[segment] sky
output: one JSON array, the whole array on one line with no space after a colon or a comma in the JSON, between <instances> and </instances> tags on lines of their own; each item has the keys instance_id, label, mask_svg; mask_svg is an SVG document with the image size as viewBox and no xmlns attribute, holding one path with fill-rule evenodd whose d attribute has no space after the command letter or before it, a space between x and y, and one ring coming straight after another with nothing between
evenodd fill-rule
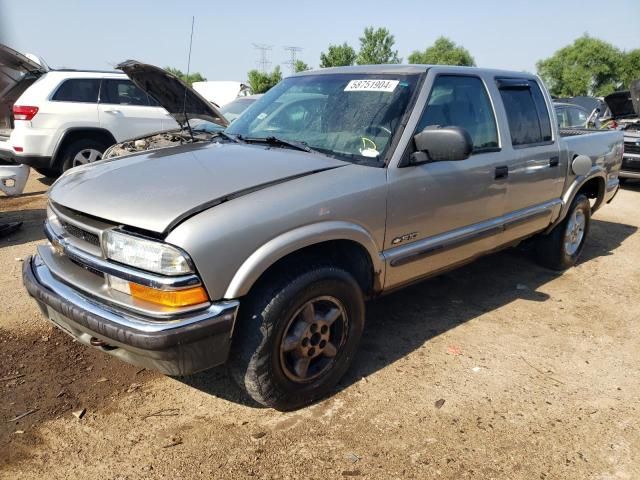
<instances>
[{"instance_id":1,"label":"sky","mask_svg":"<svg viewBox=\"0 0 640 480\"><path fill-rule=\"evenodd\" d=\"M252 44L272 45L268 55L272 67L278 64L288 74L286 45L300 47L299 58L314 68L318 67L320 54L330 44L348 43L357 50L363 29L368 26L387 27L394 36L399 54L405 60L413 50L426 48L442 35L467 48L474 57L478 66L535 72L535 64L585 33L609 42L623 50L640 49L640 0L618 0L614 2L587 0L524 1L518 0L448 1L414 0L386 1L370 0L366 1L320 0L313 2L273 0L269 1L242 0L238 1L90 0L0 0L0 40L16 50L40 55L53 67L109 69L124 59L134 59L164 67L171 66L186 71L192 15L196 17L190 71L201 73L210 80L245 80L247 71L256 67L259 54Z\"/></svg>"}]
</instances>

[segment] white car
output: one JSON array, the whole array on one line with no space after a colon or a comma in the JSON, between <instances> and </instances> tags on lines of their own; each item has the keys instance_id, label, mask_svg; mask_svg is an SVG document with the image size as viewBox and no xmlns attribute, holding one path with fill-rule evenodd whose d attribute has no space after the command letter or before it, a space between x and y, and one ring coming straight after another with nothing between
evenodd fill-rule
<instances>
[{"instance_id":1,"label":"white car","mask_svg":"<svg viewBox=\"0 0 640 480\"><path fill-rule=\"evenodd\" d=\"M178 127L176 121L150 96L135 86L125 74L117 72L53 70L4 45L0 46L0 159L28 165L48 176L55 176L77 165L98 160L109 146L129 138Z\"/></svg>"}]
</instances>

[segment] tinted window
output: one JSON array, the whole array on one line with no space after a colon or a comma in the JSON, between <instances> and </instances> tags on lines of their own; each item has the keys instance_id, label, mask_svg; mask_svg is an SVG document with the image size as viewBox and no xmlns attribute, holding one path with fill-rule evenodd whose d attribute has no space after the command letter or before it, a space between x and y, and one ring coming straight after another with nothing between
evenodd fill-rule
<instances>
[{"instance_id":1,"label":"tinted window","mask_svg":"<svg viewBox=\"0 0 640 480\"><path fill-rule=\"evenodd\" d=\"M532 96L536 107L536 111L540 124L542 139L543 142L548 142L552 140L552 133L548 110L546 104L543 94L538 84L533 81L529 81Z\"/></svg>"},{"instance_id":2,"label":"tinted window","mask_svg":"<svg viewBox=\"0 0 640 480\"><path fill-rule=\"evenodd\" d=\"M101 103L113 104L130 105L148 106L149 102L147 94L142 91L134 85L131 81L125 80L105 79L103 82L100 98Z\"/></svg>"},{"instance_id":3,"label":"tinted window","mask_svg":"<svg viewBox=\"0 0 640 480\"><path fill-rule=\"evenodd\" d=\"M551 126L547 108L543 96L537 83L530 81L523 83L518 82L511 86L501 87L500 91L506 112L508 120L512 143L515 146L548 142L552 140Z\"/></svg>"},{"instance_id":4,"label":"tinted window","mask_svg":"<svg viewBox=\"0 0 640 480\"><path fill-rule=\"evenodd\" d=\"M52 100L57 101L80 102L97 103L100 83L100 79L70 79L63 82L53 96Z\"/></svg>"},{"instance_id":5,"label":"tinted window","mask_svg":"<svg viewBox=\"0 0 640 480\"><path fill-rule=\"evenodd\" d=\"M474 151L498 148L498 137L495 118L491 106L488 95L481 80L477 77L441 75L437 77L434 83L427 106L418 125L417 131L421 131L426 127L431 125L448 126L458 126L467 130L473 139Z\"/></svg>"}]
</instances>

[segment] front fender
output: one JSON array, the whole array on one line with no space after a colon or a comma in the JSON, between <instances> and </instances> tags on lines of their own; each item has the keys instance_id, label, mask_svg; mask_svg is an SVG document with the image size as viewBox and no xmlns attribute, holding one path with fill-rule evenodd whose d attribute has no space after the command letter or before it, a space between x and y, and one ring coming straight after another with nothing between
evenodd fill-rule
<instances>
[{"instance_id":1,"label":"front fender","mask_svg":"<svg viewBox=\"0 0 640 480\"><path fill-rule=\"evenodd\" d=\"M334 240L350 240L363 246L369 254L376 275L380 281L384 278L384 272L385 264L380 254L380 250L373 238L368 231L359 225L343 221L328 221L308 225L291 230L280 235L267 242L250 255L242 264L233 277L226 290L224 298L233 299L246 295L257 280L270 266L287 255L301 249L312 245Z\"/></svg>"}]
</instances>

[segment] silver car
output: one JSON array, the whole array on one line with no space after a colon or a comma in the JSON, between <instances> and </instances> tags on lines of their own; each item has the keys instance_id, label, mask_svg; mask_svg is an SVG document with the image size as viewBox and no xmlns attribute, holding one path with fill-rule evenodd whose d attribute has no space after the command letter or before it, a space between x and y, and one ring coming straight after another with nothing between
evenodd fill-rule
<instances>
[{"instance_id":1,"label":"silver car","mask_svg":"<svg viewBox=\"0 0 640 480\"><path fill-rule=\"evenodd\" d=\"M50 320L82 343L129 362L180 376L228 362L234 378L257 402L279 409L293 409L328 394L349 367L365 327L365 301L470 261L479 256L533 238L537 261L559 271L574 266L583 248L593 213L617 193L623 138L622 132L560 132L549 95L538 77L524 73L460 67L383 65L336 68L298 74L281 81L212 141L181 145L99 162L70 170L52 186L45 230L50 241L23 265L24 284Z\"/></svg>"}]
</instances>

